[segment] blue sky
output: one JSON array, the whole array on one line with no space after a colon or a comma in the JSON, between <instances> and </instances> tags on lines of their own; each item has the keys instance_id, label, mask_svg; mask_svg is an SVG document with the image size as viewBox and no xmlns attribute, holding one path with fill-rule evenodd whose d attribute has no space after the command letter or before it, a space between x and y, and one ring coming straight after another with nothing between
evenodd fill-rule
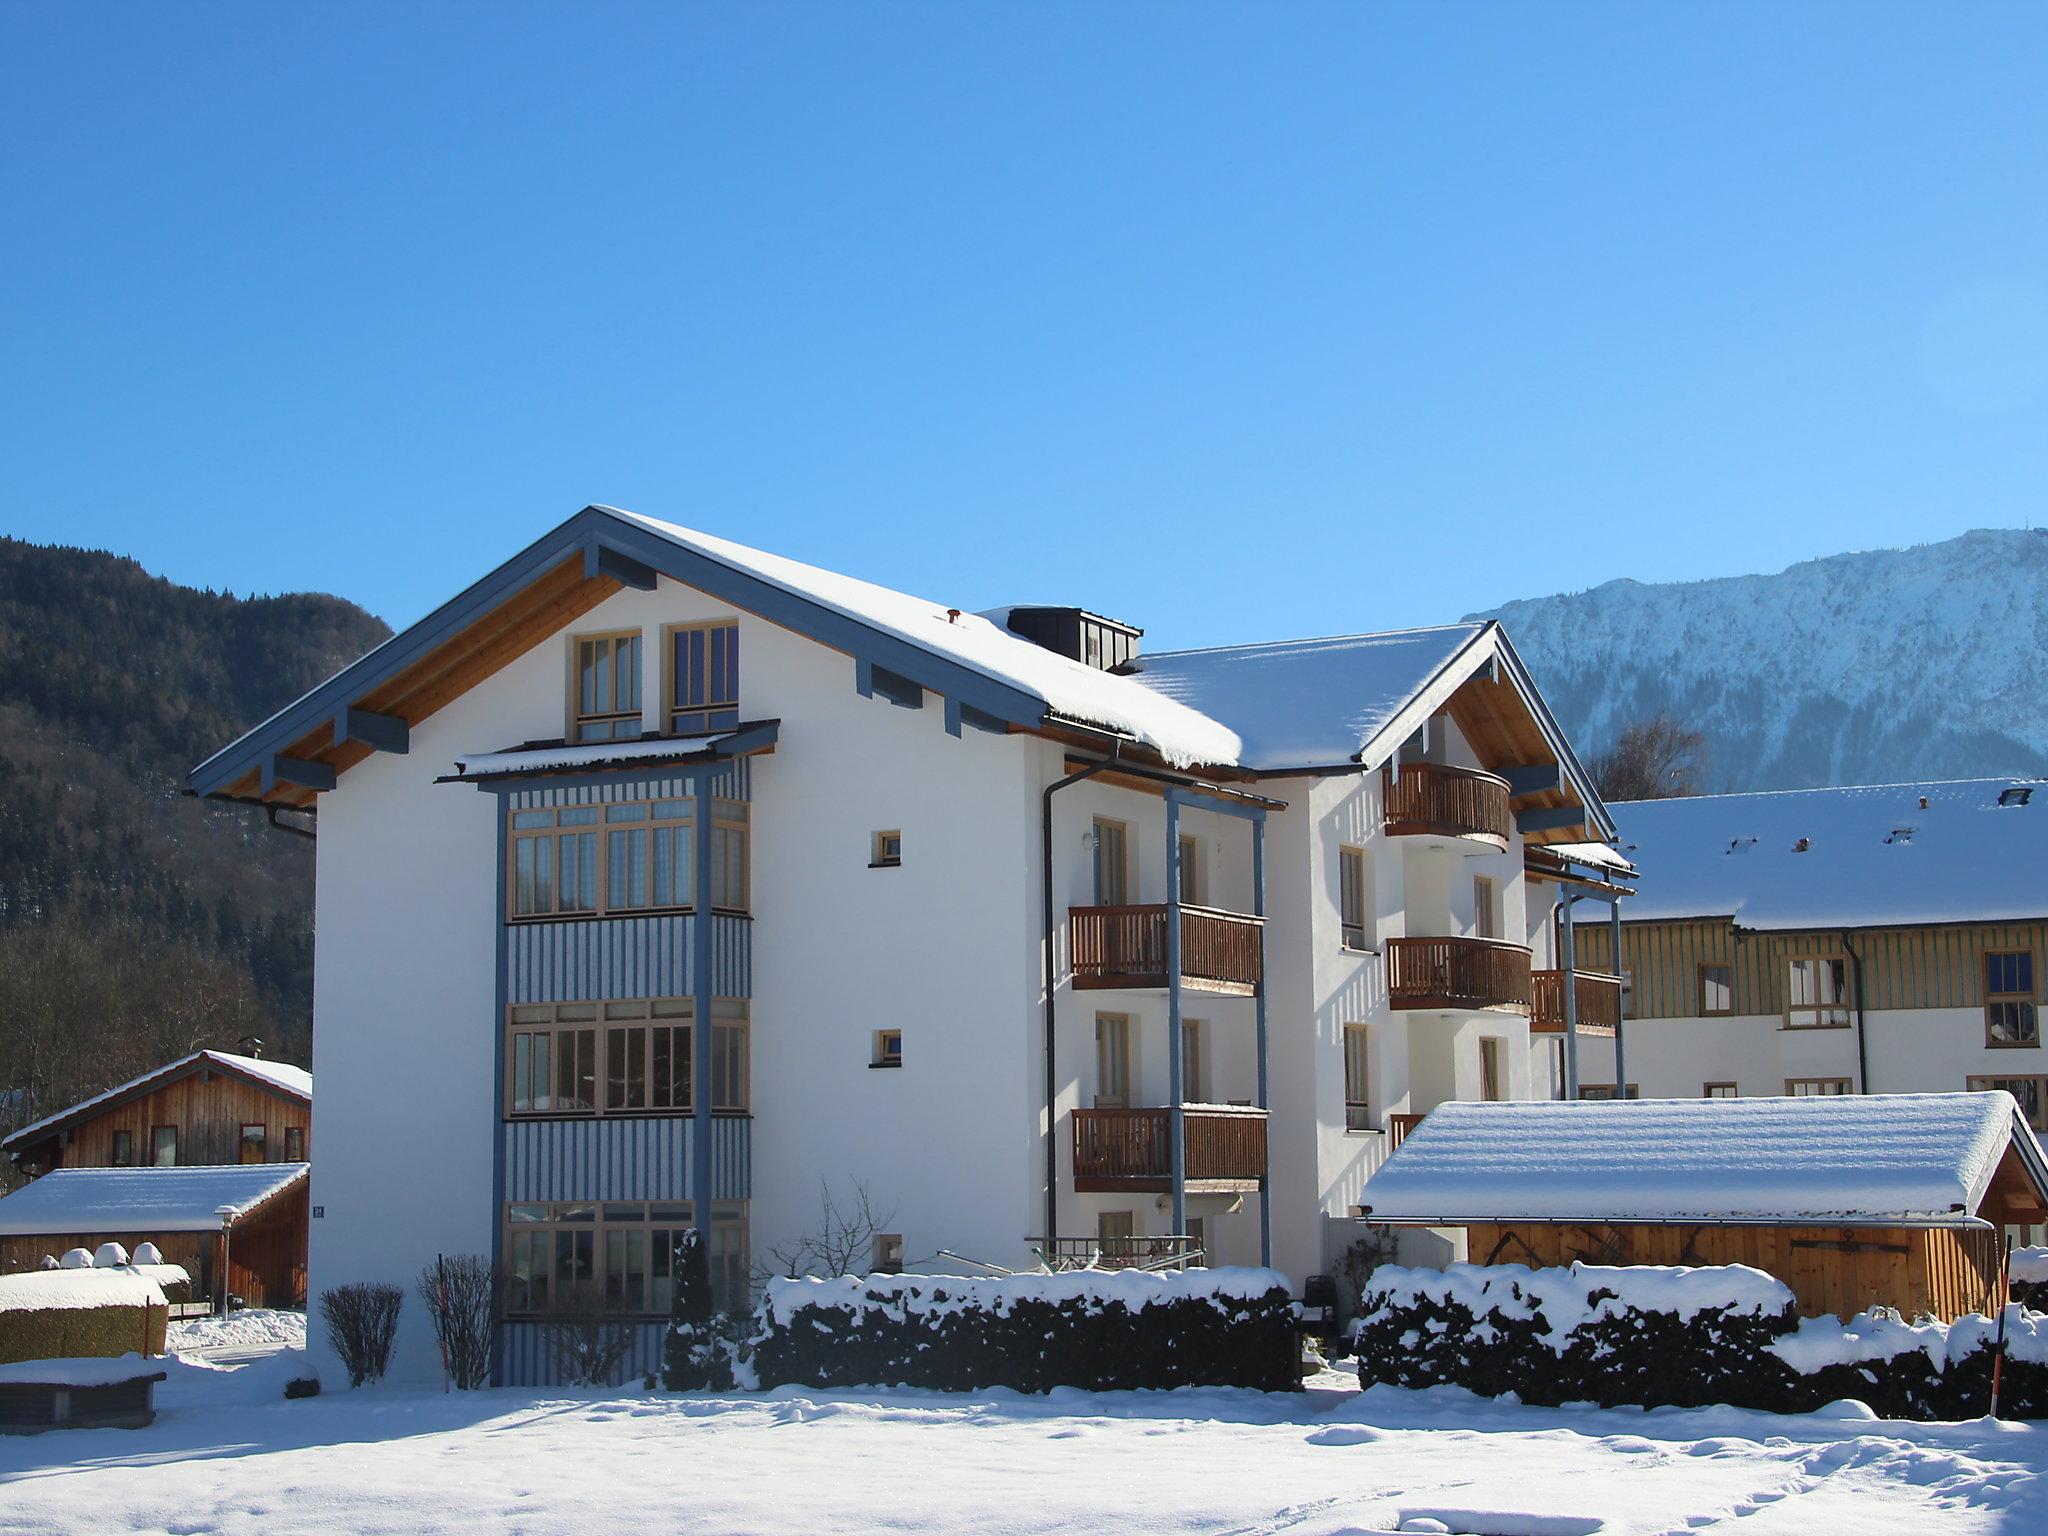
<instances>
[{"instance_id":1,"label":"blue sky","mask_svg":"<svg viewBox=\"0 0 2048 1536\"><path fill-rule=\"evenodd\" d=\"M326 588L404 623L585 502L613 501L962 605L1074 600L1147 625L1157 646L1431 623L1500 601L1628 576L1659 580L1770 569L1814 555L2041 520L2048 477L2048 7L849 5L32 6L0 8L0 450L10 534L116 549L177 580L243 592Z\"/></svg>"}]
</instances>

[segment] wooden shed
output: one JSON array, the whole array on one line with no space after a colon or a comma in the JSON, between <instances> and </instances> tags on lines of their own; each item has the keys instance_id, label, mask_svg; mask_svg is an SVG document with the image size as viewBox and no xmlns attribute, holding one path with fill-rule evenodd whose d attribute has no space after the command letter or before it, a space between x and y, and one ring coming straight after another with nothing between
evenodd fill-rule
<instances>
[{"instance_id":1,"label":"wooden shed","mask_svg":"<svg viewBox=\"0 0 2048 1536\"><path fill-rule=\"evenodd\" d=\"M1973 1093L1783 1098L1445 1104L1430 1113L1364 1187L1361 1209L1366 1222L1464 1230L1469 1262L1478 1264L1749 1265L1775 1275L1794 1292L1801 1315L1849 1317L1878 1304L1947 1320L1987 1308L1995 1298L2004 1227L2048 1219L2048 1159L2010 1094Z\"/></svg>"}]
</instances>

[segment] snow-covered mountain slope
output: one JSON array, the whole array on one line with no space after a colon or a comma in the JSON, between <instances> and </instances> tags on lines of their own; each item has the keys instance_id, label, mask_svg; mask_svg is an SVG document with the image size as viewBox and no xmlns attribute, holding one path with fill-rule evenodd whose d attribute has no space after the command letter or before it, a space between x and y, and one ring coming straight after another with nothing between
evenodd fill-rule
<instances>
[{"instance_id":1,"label":"snow-covered mountain slope","mask_svg":"<svg viewBox=\"0 0 2048 1536\"><path fill-rule=\"evenodd\" d=\"M1834 556L1798 564L1776 574L1661 584L1617 580L1585 592L1518 601L1494 610L1583 754L1596 754L1630 723L1663 712L1703 732L1709 745L1708 789L1731 790L1894 782L1911 779L2048 772L2048 531L1977 530L1939 544Z\"/></svg>"}]
</instances>

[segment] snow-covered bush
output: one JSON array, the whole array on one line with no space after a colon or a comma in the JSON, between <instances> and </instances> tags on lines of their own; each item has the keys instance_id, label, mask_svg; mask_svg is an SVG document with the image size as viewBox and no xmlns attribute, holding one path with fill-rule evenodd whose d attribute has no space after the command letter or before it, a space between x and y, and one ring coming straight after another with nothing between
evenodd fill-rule
<instances>
[{"instance_id":1,"label":"snow-covered bush","mask_svg":"<svg viewBox=\"0 0 2048 1536\"><path fill-rule=\"evenodd\" d=\"M129 1264L129 1255L127 1249L117 1241L110 1241L100 1244L93 1256L94 1268L119 1268Z\"/></svg>"},{"instance_id":2,"label":"snow-covered bush","mask_svg":"<svg viewBox=\"0 0 2048 1536\"><path fill-rule=\"evenodd\" d=\"M1217 1385L1291 1391L1299 1386L1298 1330L1284 1276L1265 1269L1219 1268L1162 1273L1082 1271L995 1279L902 1275L770 1281L760 1307L749 1359L763 1389L791 1382L821 1386L898 1385L960 1391L999 1386L1036 1393L1064 1385L1091 1390Z\"/></svg>"},{"instance_id":3,"label":"snow-covered bush","mask_svg":"<svg viewBox=\"0 0 2048 1536\"><path fill-rule=\"evenodd\" d=\"M348 1372L352 1388L381 1377L387 1372L404 1294L396 1285L360 1282L332 1288L320 1296L319 1307L330 1345Z\"/></svg>"},{"instance_id":4,"label":"snow-covered bush","mask_svg":"<svg viewBox=\"0 0 2048 1536\"><path fill-rule=\"evenodd\" d=\"M474 1390L489 1385L504 1306L505 1282L486 1257L469 1254L437 1257L435 1262L422 1268L416 1287L430 1317L450 1383L459 1390Z\"/></svg>"},{"instance_id":5,"label":"snow-covered bush","mask_svg":"<svg viewBox=\"0 0 2048 1536\"><path fill-rule=\"evenodd\" d=\"M2048 1247L2021 1247L2012 1251L2010 1272L2012 1299L2039 1311L2048 1311Z\"/></svg>"},{"instance_id":6,"label":"snow-covered bush","mask_svg":"<svg viewBox=\"0 0 2048 1536\"><path fill-rule=\"evenodd\" d=\"M1986 1412L1996 1324L1983 1317L1909 1324L1882 1310L1850 1320L1796 1317L1791 1292L1773 1277L1742 1265L1687 1268L1574 1266L1567 1268L1453 1265L1444 1270L1382 1269L1375 1277L1349 1335L1363 1381L1417 1387L1451 1383L1490 1397L1514 1393L1524 1402L1693 1407L1717 1402L1776 1411L1805 1411L1852 1397L1891 1417L1954 1419ZM2010 1307L2000 1410L2005 1417L2048 1416L2048 1317Z\"/></svg>"},{"instance_id":7,"label":"snow-covered bush","mask_svg":"<svg viewBox=\"0 0 2048 1536\"><path fill-rule=\"evenodd\" d=\"M131 1262L138 1267L153 1266L161 1266L165 1262L157 1245L149 1241L145 1241L137 1245L133 1253Z\"/></svg>"},{"instance_id":8,"label":"snow-covered bush","mask_svg":"<svg viewBox=\"0 0 2048 1536\"><path fill-rule=\"evenodd\" d=\"M733 1387L735 1342L719 1324L712 1291L707 1253L700 1233L694 1227L685 1229L673 1257L674 1282L670 1324L664 1343L662 1384L672 1391L727 1390Z\"/></svg>"},{"instance_id":9,"label":"snow-covered bush","mask_svg":"<svg viewBox=\"0 0 2048 1536\"><path fill-rule=\"evenodd\" d=\"M60 1267L64 1269L85 1269L93 1267L93 1254L83 1247L74 1247L63 1254L60 1261Z\"/></svg>"}]
</instances>

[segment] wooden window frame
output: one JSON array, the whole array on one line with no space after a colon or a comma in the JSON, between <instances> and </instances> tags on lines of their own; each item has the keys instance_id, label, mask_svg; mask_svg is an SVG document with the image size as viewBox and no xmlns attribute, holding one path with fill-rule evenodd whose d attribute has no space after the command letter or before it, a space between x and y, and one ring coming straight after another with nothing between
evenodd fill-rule
<instances>
[{"instance_id":1,"label":"wooden window frame","mask_svg":"<svg viewBox=\"0 0 2048 1536\"><path fill-rule=\"evenodd\" d=\"M1726 1017L1735 1015L1734 1000L1734 966L1728 962L1699 962L1696 966L1696 995L1700 1017ZM1707 1007L1707 974L1711 970L1725 973L1725 988L1728 999L1728 1007L1716 1009Z\"/></svg>"},{"instance_id":2,"label":"wooden window frame","mask_svg":"<svg viewBox=\"0 0 2048 1536\"><path fill-rule=\"evenodd\" d=\"M1363 1023L1346 1023L1342 1029L1345 1129L1347 1133L1368 1133L1377 1131L1371 1110L1371 1065L1370 1056L1372 1043L1370 1026ZM1352 1045L1354 1039L1358 1040L1359 1060L1362 1080L1354 1083Z\"/></svg>"},{"instance_id":3,"label":"wooden window frame","mask_svg":"<svg viewBox=\"0 0 2048 1536\"><path fill-rule=\"evenodd\" d=\"M1092 904L1098 907L1117 907L1132 904L1135 896L1132 877L1131 824L1115 818L1097 815L1091 818L1091 890ZM1116 882L1121 889L1110 899L1104 888L1102 835L1105 828L1115 829L1121 856Z\"/></svg>"},{"instance_id":4,"label":"wooden window frame","mask_svg":"<svg viewBox=\"0 0 2048 1536\"><path fill-rule=\"evenodd\" d=\"M600 1120L685 1118L694 1114L696 1036L693 998L653 997L509 1005L505 1017L506 1045L500 1116L506 1120ZM591 1107L557 1108L553 1091L548 1109L517 1109L518 1075L524 1056L517 1042L523 1037L544 1036L551 1089L559 1060L558 1035L588 1035L593 1087ZM736 1095L721 1092L727 1085L712 1077L712 1116L726 1118L750 1116L751 1032L750 1009L746 999L712 999L713 1074L738 1040L739 1069ZM616 1034L629 1043L633 1033L642 1035L643 1104L612 1107L611 1037ZM671 1033L667 1052L681 1104L655 1105L657 1030Z\"/></svg>"},{"instance_id":5,"label":"wooden window frame","mask_svg":"<svg viewBox=\"0 0 2048 1536\"><path fill-rule=\"evenodd\" d=\"M698 908L696 889L695 795L649 797L579 806L506 808L505 921L516 924L648 917L694 913ZM751 808L748 802L716 796L712 800L711 911L729 915L747 915L751 900ZM611 878L614 843L638 831L648 838L647 902L614 904ZM591 905L561 906L562 840L568 836L590 837ZM526 844L548 844L550 910L519 911L521 862ZM679 830L688 832L684 857L670 876L675 895L687 885L687 900L656 902L654 840ZM584 854L578 852L579 882ZM737 876L737 900L731 887Z\"/></svg>"},{"instance_id":6,"label":"wooden window frame","mask_svg":"<svg viewBox=\"0 0 2048 1536\"><path fill-rule=\"evenodd\" d=\"M1853 1091L1853 1078L1849 1076L1828 1076L1824 1077L1785 1078L1784 1097L1819 1097L1850 1096ZM1839 1085L1839 1092L1799 1095L1795 1089L1798 1084L1825 1085Z\"/></svg>"},{"instance_id":7,"label":"wooden window frame","mask_svg":"<svg viewBox=\"0 0 2048 1536\"><path fill-rule=\"evenodd\" d=\"M305 1151L305 1128L297 1126L285 1126L284 1131L284 1144L285 1162L302 1162L306 1160Z\"/></svg>"},{"instance_id":8,"label":"wooden window frame","mask_svg":"<svg viewBox=\"0 0 2048 1536\"><path fill-rule=\"evenodd\" d=\"M630 628L574 634L570 637L569 660L567 742L572 745L590 744L641 739L644 734L644 635L641 629ZM583 648L602 644L612 646L610 707L584 711L582 698ZM632 674L634 703L630 709L620 705L618 650L620 642L630 642L636 649ZM584 727L599 724L607 726L606 735L586 735ZM618 735L618 725L631 725L630 734Z\"/></svg>"},{"instance_id":9,"label":"wooden window frame","mask_svg":"<svg viewBox=\"0 0 2048 1536\"><path fill-rule=\"evenodd\" d=\"M250 1143L249 1131L254 1129L261 1133L256 1139L258 1145L262 1148L264 1155L255 1161L259 1163L268 1163L268 1123L246 1122L238 1122L237 1157L238 1162L247 1166L248 1160L240 1156Z\"/></svg>"},{"instance_id":10,"label":"wooden window frame","mask_svg":"<svg viewBox=\"0 0 2048 1536\"><path fill-rule=\"evenodd\" d=\"M903 1067L902 1042L902 1029L879 1029L874 1031L871 1043L871 1068L893 1070Z\"/></svg>"},{"instance_id":11,"label":"wooden window frame","mask_svg":"<svg viewBox=\"0 0 2048 1536\"><path fill-rule=\"evenodd\" d=\"M2002 1073L1969 1074L1966 1079L1967 1092L2012 1091L2002 1085L2009 1083L2030 1083L2035 1085L2034 1098L2035 1112L2028 1115L2026 1102L2017 1093L2012 1096L2019 1102L2022 1113L2037 1132L2048 1132L2048 1074Z\"/></svg>"},{"instance_id":12,"label":"wooden window frame","mask_svg":"<svg viewBox=\"0 0 2048 1536\"><path fill-rule=\"evenodd\" d=\"M1132 1108L1134 1104L1137 1069L1136 1044L1133 1037L1132 1016L1127 1013L1099 1010L1095 1013L1096 1075L1096 1091L1093 1096L1093 1108ZM1106 1059L1103 1027L1104 1023L1115 1023L1122 1032L1122 1097L1113 1099L1106 1098L1102 1091L1106 1075L1103 1068Z\"/></svg>"},{"instance_id":13,"label":"wooden window frame","mask_svg":"<svg viewBox=\"0 0 2048 1536\"><path fill-rule=\"evenodd\" d=\"M509 1202L500 1210L507 1274L512 1274L523 1261L530 1239L540 1239L549 1303L557 1299L554 1273L558 1233L591 1233L591 1282L602 1296L606 1288L611 1234L643 1233L644 1274L637 1306L608 1309L610 1317L638 1320L666 1319L670 1311L658 1288L664 1260L671 1266L666 1278L673 1284L672 1253L682 1231L695 1225L693 1202L686 1198L673 1200ZM747 1248L748 1210L744 1202L713 1201L711 1214L713 1247L718 1237L739 1233L740 1279L744 1279ZM523 1320L545 1320L555 1313L549 1308L515 1304L526 1298L508 1285L507 1317ZM731 1290L734 1276L716 1273L730 1255L720 1254L714 1260L714 1289ZM678 1234L667 1243L656 1243L656 1232ZM588 1220L574 1218L573 1212L589 1211ZM720 1300L729 1305L734 1298L726 1294Z\"/></svg>"},{"instance_id":14,"label":"wooden window frame","mask_svg":"<svg viewBox=\"0 0 2048 1536\"><path fill-rule=\"evenodd\" d=\"M111 1131L109 1150L109 1167L134 1167L134 1143L132 1129L118 1128Z\"/></svg>"},{"instance_id":15,"label":"wooden window frame","mask_svg":"<svg viewBox=\"0 0 2048 1536\"><path fill-rule=\"evenodd\" d=\"M1733 1081L1719 1080L1703 1081L1702 1098L1739 1097L1739 1084ZM1714 1090L1723 1088L1730 1090L1727 1094L1717 1094Z\"/></svg>"},{"instance_id":16,"label":"wooden window frame","mask_svg":"<svg viewBox=\"0 0 2048 1536\"><path fill-rule=\"evenodd\" d=\"M174 1124L153 1124L151 1128L150 1151L150 1161L147 1166L158 1167L167 1166L174 1167L179 1166L179 1127ZM170 1138L171 1162L167 1165L159 1161L158 1146L160 1134L168 1131Z\"/></svg>"},{"instance_id":17,"label":"wooden window frame","mask_svg":"<svg viewBox=\"0 0 2048 1536\"><path fill-rule=\"evenodd\" d=\"M1786 984L1784 1028L1788 1030L1825 1030L1850 1028L1856 1006L1850 996L1854 985L1853 973L1846 955L1839 952L1809 952L1785 956ZM1817 965L1840 965L1842 976L1841 1001L1800 1004L1793 1001L1792 973L1795 967L1807 961ZM1829 1011L1839 1011L1843 1016L1840 1022L1822 1022L1820 1016ZM1811 1014L1814 1022L1795 1022L1796 1016L1803 1013Z\"/></svg>"},{"instance_id":18,"label":"wooden window frame","mask_svg":"<svg viewBox=\"0 0 2048 1536\"><path fill-rule=\"evenodd\" d=\"M871 837L871 857L868 867L873 869L902 867L902 835L900 830L877 830Z\"/></svg>"},{"instance_id":19,"label":"wooden window frame","mask_svg":"<svg viewBox=\"0 0 2048 1536\"><path fill-rule=\"evenodd\" d=\"M1491 875L1475 874L1473 878L1474 918L1474 936L1485 939L1499 939L1503 924L1503 911L1498 880Z\"/></svg>"},{"instance_id":20,"label":"wooden window frame","mask_svg":"<svg viewBox=\"0 0 2048 1536\"><path fill-rule=\"evenodd\" d=\"M1338 852L1340 945L1347 952L1371 953L1374 934L1371 883L1367 877L1370 869L1369 854L1361 845L1340 845ZM1347 906L1355 907L1356 921L1346 913Z\"/></svg>"},{"instance_id":21,"label":"wooden window frame","mask_svg":"<svg viewBox=\"0 0 2048 1536\"><path fill-rule=\"evenodd\" d=\"M671 623L662 629L662 683L663 717L668 733L678 736L712 735L736 729L740 720L740 627L738 617ZM677 637L693 632L707 635L703 665L706 696L701 702L685 703L678 696L682 679L676 663ZM712 644L708 638L713 631L729 631L732 656L730 698L718 697L718 686L726 680L710 678Z\"/></svg>"},{"instance_id":22,"label":"wooden window frame","mask_svg":"<svg viewBox=\"0 0 2048 1536\"><path fill-rule=\"evenodd\" d=\"M1481 1102L1506 1102L1509 1094L1507 1051L1506 1037L1491 1035L1482 1035L1477 1038ZM1494 1092L1488 1093L1488 1078L1490 1074L1493 1080L1491 1086ZM1489 1075L1489 1058L1491 1058L1491 1072Z\"/></svg>"},{"instance_id":23,"label":"wooden window frame","mask_svg":"<svg viewBox=\"0 0 2048 1536\"><path fill-rule=\"evenodd\" d=\"M1181 891L1180 900L1183 905L1203 906L1206 886L1203 855L1204 841L1198 834L1182 831L1178 835L1178 860Z\"/></svg>"},{"instance_id":24,"label":"wooden window frame","mask_svg":"<svg viewBox=\"0 0 2048 1536\"><path fill-rule=\"evenodd\" d=\"M1993 1050L2039 1049L2041 1041L2035 958L2029 949L1998 949L1985 951L1980 961L1983 991L1985 1046ZM2022 957L2027 961L2029 980L2036 984L2023 991L1994 992L1991 987L1991 966L1995 960ZM2025 1008L2032 1023L2031 1037L2024 1039L2001 1039L1994 1036L1993 1013L2000 1007Z\"/></svg>"}]
</instances>

